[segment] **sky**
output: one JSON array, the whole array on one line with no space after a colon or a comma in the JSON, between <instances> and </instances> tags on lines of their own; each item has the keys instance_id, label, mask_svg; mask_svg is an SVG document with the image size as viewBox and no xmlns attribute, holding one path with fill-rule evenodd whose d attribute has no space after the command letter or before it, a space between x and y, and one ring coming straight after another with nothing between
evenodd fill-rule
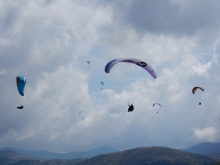
<instances>
[{"instance_id":1,"label":"sky","mask_svg":"<svg viewBox=\"0 0 220 165\"><path fill-rule=\"evenodd\" d=\"M216 0L202 0L198 1L186 0L123 0L119 1L95 0L37 0L6 0L0 0L0 124L0 147L8 146L12 147L35 150L46 150L54 152L84 151L103 146L109 146L121 150L145 146L165 146L173 148L185 148L203 142L220 142L220 90L219 86L220 80L220 17L220 2ZM144 61L153 67L157 75L156 80L146 71L136 65L123 63L116 64L108 74L104 70L106 63L117 58L136 58ZM27 76L24 97L19 95L16 84L16 76ZM191 89L196 86L204 87L204 92L199 90L193 95ZM128 106L133 102L135 111L127 113ZM163 107L151 106L156 102L160 103ZM25 109L16 109L22 104ZM85 110L88 114L84 113L78 113ZM199 101L203 105L198 105Z\"/></svg>"}]
</instances>

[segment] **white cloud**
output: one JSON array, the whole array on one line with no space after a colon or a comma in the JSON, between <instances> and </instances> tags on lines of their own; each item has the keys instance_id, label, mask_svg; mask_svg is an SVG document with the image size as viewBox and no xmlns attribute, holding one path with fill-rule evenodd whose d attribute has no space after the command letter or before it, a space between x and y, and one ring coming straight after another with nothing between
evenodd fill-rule
<instances>
[{"instance_id":1,"label":"white cloud","mask_svg":"<svg viewBox=\"0 0 220 165\"><path fill-rule=\"evenodd\" d=\"M2 75L6 75L7 73L7 71L3 70L4 71L0 71L0 77Z\"/></svg>"},{"instance_id":2,"label":"white cloud","mask_svg":"<svg viewBox=\"0 0 220 165\"><path fill-rule=\"evenodd\" d=\"M202 129L200 128L192 128L193 132L195 138L199 140L200 142L203 141L208 141L213 142L217 139L217 135L218 129L214 127L206 127Z\"/></svg>"}]
</instances>

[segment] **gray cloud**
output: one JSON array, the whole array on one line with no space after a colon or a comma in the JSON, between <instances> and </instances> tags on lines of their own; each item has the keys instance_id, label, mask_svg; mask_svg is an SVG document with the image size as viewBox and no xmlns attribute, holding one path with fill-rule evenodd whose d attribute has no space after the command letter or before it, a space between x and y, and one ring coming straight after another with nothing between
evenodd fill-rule
<instances>
[{"instance_id":1,"label":"gray cloud","mask_svg":"<svg viewBox=\"0 0 220 165\"><path fill-rule=\"evenodd\" d=\"M219 12L219 3L217 0L209 1L207 0L197 1L165 0L154 1L146 0L148 1L142 0L135 1L135 0L129 1L123 1L111 3L114 7L114 15L117 21L121 22L130 27L134 29L138 34L143 35L147 33L151 33L160 35L183 36L195 36L200 37L198 41L203 47L205 46L209 47L218 38L219 28L218 28L220 23L218 18Z\"/></svg>"},{"instance_id":2,"label":"gray cloud","mask_svg":"<svg viewBox=\"0 0 220 165\"><path fill-rule=\"evenodd\" d=\"M219 18L218 20L219 10L219 6L218 1L215 0L210 3L210 1L205 0L197 2L195 1L184 1L170 0L162 1L164 0L156 1L148 1L140 0L138 1L131 1L129 4L125 5L124 4L125 12L123 15L130 25L132 25L138 31L147 31L155 33L160 33L179 34L187 34L191 35L196 34L199 30L203 30L207 29L212 30L209 28L216 29L219 24Z\"/></svg>"}]
</instances>

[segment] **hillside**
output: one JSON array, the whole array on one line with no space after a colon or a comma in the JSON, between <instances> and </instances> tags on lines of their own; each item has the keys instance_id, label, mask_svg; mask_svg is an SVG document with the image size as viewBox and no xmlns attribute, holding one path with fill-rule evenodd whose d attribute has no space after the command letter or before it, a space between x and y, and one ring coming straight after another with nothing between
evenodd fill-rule
<instances>
[{"instance_id":1,"label":"hillside","mask_svg":"<svg viewBox=\"0 0 220 165\"><path fill-rule=\"evenodd\" d=\"M2 150L4 151L0 151L0 165L71 165L69 164L73 165L75 164L83 161L87 159L74 159L70 160L62 159L44 160L36 158L23 155L11 150Z\"/></svg>"},{"instance_id":2,"label":"hillside","mask_svg":"<svg viewBox=\"0 0 220 165\"><path fill-rule=\"evenodd\" d=\"M84 160L82 159L67 160L63 159L64 160L59 159L55 159L53 160L46 160L48 161L42 160L21 160L9 165L75 165L75 164L80 162ZM0 165L4 165L6 164L2 164Z\"/></svg>"},{"instance_id":3,"label":"hillside","mask_svg":"<svg viewBox=\"0 0 220 165\"><path fill-rule=\"evenodd\" d=\"M179 150L163 147L141 147L143 148L138 148L111 154L102 155L89 159L78 164L76 165L88 165L86 164L93 165L160 165L183 165L181 164L188 165L205 165L216 164L216 160L213 159L209 157L205 156L198 155Z\"/></svg>"},{"instance_id":4,"label":"hillside","mask_svg":"<svg viewBox=\"0 0 220 165\"><path fill-rule=\"evenodd\" d=\"M5 165L9 165L16 162L20 160L28 160L32 159L31 157L27 156L25 156L14 151L10 150L2 150L4 151L0 151L0 164L3 165L3 164Z\"/></svg>"},{"instance_id":5,"label":"hillside","mask_svg":"<svg viewBox=\"0 0 220 165\"><path fill-rule=\"evenodd\" d=\"M193 146L183 149L182 150L192 153L197 154L210 156L208 155L220 155L220 143L216 143L206 142L205 143L201 143L194 146Z\"/></svg>"},{"instance_id":6,"label":"hillside","mask_svg":"<svg viewBox=\"0 0 220 165\"><path fill-rule=\"evenodd\" d=\"M9 158L16 157L27 157L23 155L12 150L8 149L6 150L0 151L0 156L7 157L11 157Z\"/></svg>"}]
</instances>

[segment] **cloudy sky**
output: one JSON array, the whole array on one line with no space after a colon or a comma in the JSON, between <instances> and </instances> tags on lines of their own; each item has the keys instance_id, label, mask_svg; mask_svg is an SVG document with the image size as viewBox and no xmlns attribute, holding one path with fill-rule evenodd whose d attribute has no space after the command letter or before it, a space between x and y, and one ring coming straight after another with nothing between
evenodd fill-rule
<instances>
[{"instance_id":1,"label":"cloudy sky","mask_svg":"<svg viewBox=\"0 0 220 165\"><path fill-rule=\"evenodd\" d=\"M175 148L183 148L202 142L220 142L220 113L219 109L220 105L220 28L220 2L216 0L202 0L198 1L186 0L123 0L119 1L95 0L37 0L6 0L0 0L0 124L0 147L6 146L36 150L46 150L56 152L83 151L105 145L121 150L143 146L165 146ZM149 73L136 65L121 63L113 67L109 74L104 72L105 65L111 60L117 58L138 58L150 64L159 76L155 80ZM17 90L15 79L17 75L26 76L27 80L24 97L20 96ZM204 92L198 90L194 96L191 89L195 86L204 86ZM128 103L133 103L135 108L131 113L127 113ZM162 107L151 107L154 102L162 103ZM15 107L24 104L24 109L20 110ZM88 114L78 113L86 110ZM99 82L104 81L104 86ZM203 105L198 105L199 101Z\"/></svg>"}]
</instances>

